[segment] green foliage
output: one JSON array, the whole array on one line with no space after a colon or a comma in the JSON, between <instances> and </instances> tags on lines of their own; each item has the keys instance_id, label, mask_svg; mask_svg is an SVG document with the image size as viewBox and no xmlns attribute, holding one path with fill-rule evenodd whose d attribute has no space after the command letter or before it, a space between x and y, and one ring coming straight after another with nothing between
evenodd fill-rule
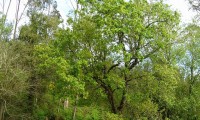
<instances>
[{"instance_id":1,"label":"green foliage","mask_svg":"<svg viewBox=\"0 0 200 120\"><path fill-rule=\"evenodd\" d=\"M23 119L29 116L26 113L26 109L25 105L27 104L23 104L26 99L25 97L26 93L26 88L27 90L28 84L26 83L27 77L28 79L29 74L25 69L21 60L21 57L24 55L20 52L19 54L17 51L14 51L17 49L15 45L18 44L15 42L9 43L2 41L0 43L0 91L0 106L1 110L0 114L0 119L14 118L17 119ZM1 116L2 114L4 117Z\"/></svg>"},{"instance_id":2,"label":"green foliage","mask_svg":"<svg viewBox=\"0 0 200 120\"><path fill-rule=\"evenodd\" d=\"M24 41L31 44L37 44L41 42L45 42L48 43L54 36L55 31L58 29L58 25L59 25L61 21L59 17L53 14L51 15L45 15L41 13L32 13L30 17L30 23L26 25L22 26L20 31L19 38L22 41Z\"/></svg>"},{"instance_id":3,"label":"green foliage","mask_svg":"<svg viewBox=\"0 0 200 120\"><path fill-rule=\"evenodd\" d=\"M37 74L43 77L40 79L44 79L47 83L46 83L49 90L53 92L53 94L60 94L59 96L67 96L72 94L69 93L73 92L75 94L80 94L84 92L84 84L80 81L81 80L75 77L77 76L70 75L71 68L66 59L64 58L63 53L60 53L59 50L50 45L42 44L35 46L35 57L37 69L36 70Z\"/></svg>"},{"instance_id":4,"label":"green foliage","mask_svg":"<svg viewBox=\"0 0 200 120\"><path fill-rule=\"evenodd\" d=\"M127 117L138 119L155 119L168 118L174 114L170 112L174 107L176 105L175 100L176 102L176 92L178 85L179 81L178 72L177 70L167 65L161 64L163 65L157 64L156 63L150 71L144 70L146 69L139 68L132 74L134 74L133 79L136 79L135 80L131 82L131 86L134 86L134 88L130 87L129 89L128 96L128 106L126 111L125 109L125 113L127 113L132 114Z\"/></svg>"},{"instance_id":5,"label":"green foliage","mask_svg":"<svg viewBox=\"0 0 200 120\"><path fill-rule=\"evenodd\" d=\"M71 48L71 46L67 48L69 53L73 53L73 59L83 62L85 62L83 69L84 76L90 76L87 81L89 85L92 84L94 88L100 86L102 93L107 97L112 113L120 113L125 105L127 97L128 85L130 81L133 81L132 77L132 70L137 70L136 66L149 58L161 49L168 45L175 36L175 28L179 22L179 13L169 10L169 6L161 2L154 2L150 3L146 1L126 1L122 0L96 1L78 1L82 7L77 13L77 18L73 19L71 18L69 23L73 30L68 29L65 39L70 40L70 45L71 45L78 49ZM158 83L162 86L170 84L169 86L174 83L171 81L167 83L171 76L169 78L163 79L163 83ZM169 89L158 94L162 94L169 91ZM167 96L165 99L171 98ZM63 43L67 45L68 43ZM161 74L160 78L162 78Z\"/></svg>"},{"instance_id":6,"label":"green foliage","mask_svg":"<svg viewBox=\"0 0 200 120\"><path fill-rule=\"evenodd\" d=\"M169 5L165 4L162 0L156 0L152 1L144 0L77 0L77 8L72 16L68 18L66 28L60 28L59 25L62 21L55 0L33 0L29 1L27 15L30 21L26 24L20 27L19 36L14 42L10 37L12 29L12 25L7 23L4 15L0 15L0 97L0 119L6 119L67 120L73 119L80 120L126 120L130 119L147 120L165 120L169 119L176 120L178 119L183 120L185 119L192 120L200 119L200 108L199 57L199 37L200 28L197 22L192 23L185 27L183 31L179 31L179 27L180 16L176 11L172 11Z\"/></svg>"}]
</instances>

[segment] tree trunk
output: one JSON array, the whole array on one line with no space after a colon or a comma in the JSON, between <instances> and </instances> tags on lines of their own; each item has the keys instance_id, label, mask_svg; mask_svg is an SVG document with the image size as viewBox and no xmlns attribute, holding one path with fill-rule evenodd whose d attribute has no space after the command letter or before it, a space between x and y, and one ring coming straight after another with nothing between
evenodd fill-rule
<instances>
[{"instance_id":1,"label":"tree trunk","mask_svg":"<svg viewBox=\"0 0 200 120\"><path fill-rule=\"evenodd\" d=\"M28 101L28 109L31 114L34 108L34 101L36 89L36 86L34 85L38 84L34 81L36 81L34 76L33 76L29 78L29 82L28 95L28 99L27 97Z\"/></svg>"},{"instance_id":2,"label":"tree trunk","mask_svg":"<svg viewBox=\"0 0 200 120\"><path fill-rule=\"evenodd\" d=\"M21 0L19 0L17 6L15 19L15 23L14 30L13 39L15 40L16 39L16 35L17 27L19 21L18 16L19 18L19 11Z\"/></svg>"},{"instance_id":3,"label":"tree trunk","mask_svg":"<svg viewBox=\"0 0 200 120\"><path fill-rule=\"evenodd\" d=\"M128 82L126 74L125 75L124 79L125 83L125 88L123 90L122 97L119 105L118 108L117 108L119 112L123 112L122 111L124 107L124 105L126 101L126 96L127 92Z\"/></svg>"},{"instance_id":4,"label":"tree trunk","mask_svg":"<svg viewBox=\"0 0 200 120\"><path fill-rule=\"evenodd\" d=\"M117 108L120 113L122 110L123 110L126 99L126 91L127 93L126 88L124 88L122 95L122 97L118 108Z\"/></svg>"},{"instance_id":5,"label":"tree trunk","mask_svg":"<svg viewBox=\"0 0 200 120\"><path fill-rule=\"evenodd\" d=\"M74 106L73 115L72 119L75 120L76 118L77 105L78 100L78 96L77 94Z\"/></svg>"},{"instance_id":6,"label":"tree trunk","mask_svg":"<svg viewBox=\"0 0 200 120\"><path fill-rule=\"evenodd\" d=\"M194 60L192 55L192 59L190 69L190 75L189 88L189 92L188 90L189 94L189 100L191 100L192 92L192 90L193 92L192 87L194 83ZM190 106L188 110L189 111L191 111L193 106L193 103L190 103ZM191 117L190 112L188 112L187 119L191 119Z\"/></svg>"},{"instance_id":7,"label":"tree trunk","mask_svg":"<svg viewBox=\"0 0 200 120\"><path fill-rule=\"evenodd\" d=\"M190 73L191 71L190 75L191 74L190 78L189 87L189 95L193 94L192 93L192 86L194 82L194 67L193 63L194 65L193 59L192 57L192 64L190 68Z\"/></svg>"},{"instance_id":8,"label":"tree trunk","mask_svg":"<svg viewBox=\"0 0 200 120\"><path fill-rule=\"evenodd\" d=\"M68 97L64 102L64 109L67 109L69 106L69 102Z\"/></svg>"},{"instance_id":9,"label":"tree trunk","mask_svg":"<svg viewBox=\"0 0 200 120\"><path fill-rule=\"evenodd\" d=\"M0 120L4 120L4 105L3 101L1 101L0 106Z\"/></svg>"},{"instance_id":10,"label":"tree trunk","mask_svg":"<svg viewBox=\"0 0 200 120\"><path fill-rule=\"evenodd\" d=\"M4 26L5 24L5 22L7 18L8 12L10 8L11 2L13 0L10 0L5 14L5 18L3 22Z\"/></svg>"},{"instance_id":11,"label":"tree trunk","mask_svg":"<svg viewBox=\"0 0 200 120\"><path fill-rule=\"evenodd\" d=\"M111 108L112 112L116 114L117 112L116 106L115 105L114 96L112 90L108 89L106 90L107 94L107 97L109 101Z\"/></svg>"}]
</instances>

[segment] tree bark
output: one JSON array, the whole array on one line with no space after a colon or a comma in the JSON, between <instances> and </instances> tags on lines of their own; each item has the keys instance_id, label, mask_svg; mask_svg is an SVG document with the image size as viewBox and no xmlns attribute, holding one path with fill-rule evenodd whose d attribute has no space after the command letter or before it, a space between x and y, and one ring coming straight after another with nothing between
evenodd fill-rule
<instances>
[{"instance_id":1,"label":"tree bark","mask_svg":"<svg viewBox=\"0 0 200 120\"><path fill-rule=\"evenodd\" d=\"M119 105L117 109L118 109L119 113L120 112L123 110L125 102L126 102L126 97L127 91L128 81L126 75L124 79L125 79L125 88L123 90L122 97Z\"/></svg>"},{"instance_id":2,"label":"tree bark","mask_svg":"<svg viewBox=\"0 0 200 120\"><path fill-rule=\"evenodd\" d=\"M30 76L29 82L28 95L28 99L27 97L28 101L28 109L30 113L32 113L34 106L34 101L36 89L35 83L36 85L35 78L33 75L31 78Z\"/></svg>"},{"instance_id":3,"label":"tree bark","mask_svg":"<svg viewBox=\"0 0 200 120\"><path fill-rule=\"evenodd\" d=\"M8 13L11 3L12 0L10 0L5 14L5 18L3 22L4 22L4 25L7 18Z\"/></svg>"},{"instance_id":4,"label":"tree bark","mask_svg":"<svg viewBox=\"0 0 200 120\"><path fill-rule=\"evenodd\" d=\"M15 41L16 37L16 33L17 27L19 20L18 22L19 11L21 0L19 0L17 6L16 10L15 23L14 31L13 38Z\"/></svg>"},{"instance_id":5,"label":"tree bark","mask_svg":"<svg viewBox=\"0 0 200 120\"><path fill-rule=\"evenodd\" d=\"M194 59L192 55L192 57L190 69L190 75L189 88L189 96L191 96L192 92L192 87L194 83Z\"/></svg>"},{"instance_id":6,"label":"tree bark","mask_svg":"<svg viewBox=\"0 0 200 120\"><path fill-rule=\"evenodd\" d=\"M0 120L4 120L4 105L3 101L1 101L0 106Z\"/></svg>"},{"instance_id":7,"label":"tree bark","mask_svg":"<svg viewBox=\"0 0 200 120\"><path fill-rule=\"evenodd\" d=\"M112 112L116 114L117 114L117 110L115 104L114 98L113 91L109 89L106 90L107 94L107 97L109 101L111 108Z\"/></svg>"},{"instance_id":8,"label":"tree bark","mask_svg":"<svg viewBox=\"0 0 200 120\"><path fill-rule=\"evenodd\" d=\"M75 103L74 106L73 115L72 119L75 120L76 118L77 106L78 99L78 95L76 95Z\"/></svg>"}]
</instances>

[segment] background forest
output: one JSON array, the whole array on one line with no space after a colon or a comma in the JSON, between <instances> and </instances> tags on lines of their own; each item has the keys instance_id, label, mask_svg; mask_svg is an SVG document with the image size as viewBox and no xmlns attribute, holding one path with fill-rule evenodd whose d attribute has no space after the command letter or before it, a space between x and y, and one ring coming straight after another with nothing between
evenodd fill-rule
<instances>
[{"instance_id":1,"label":"background forest","mask_svg":"<svg viewBox=\"0 0 200 120\"><path fill-rule=\"evenodd\" d=\"M75 0L76 5L74 10L68 14L66 26L62 24L64 20L57 9L57 3L53 0L28 0L21 14L19 10L22 0L17 0L15 19L13 23L9 22L7 18L10 7L11 0L2 0L2 10L0 13L0 120L200 120L200 31L199 20L200 4L199 0L189 0L190 6L197 14L192 23L185 25L180 24L180 15L177 11L173 11L170 7L161 0ZM29 19L22 26L18 23L24 16ZM7 2L8 7L3 3Z\"/></svg>"}]
</instances>

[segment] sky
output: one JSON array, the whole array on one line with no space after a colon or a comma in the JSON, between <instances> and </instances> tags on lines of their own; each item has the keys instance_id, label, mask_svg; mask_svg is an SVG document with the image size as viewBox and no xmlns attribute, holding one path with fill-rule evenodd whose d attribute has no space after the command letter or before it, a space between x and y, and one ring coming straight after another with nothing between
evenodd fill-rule
<instances>
[{"instance_id":1,"label":"sky","mask_svg":"<svg viewBox=\"0 0 200 120\"><path fill-rule=\"evenodd\" d=\"M188 23L192 21L192 19L195 15L195 13L191 10L190 10L187 0L164 0L165 2L166 3L170 5L172 10L174 10L178 11L181 15L181 19L182 23ZM57 0L58 4L58 9L60 12L62 16L66 16L67 15L67 11L70 9L74 9L73 8L71 4L70 0ZM72 2L73 4L73 0L71 0Z\"/></svg>"},{"instance_id":2,"label":"sky","mask_svg":"<svg viewBox=\"0 0 200 120\"><path fill-rule=\"evenodd\" d=\"M193 17L195 14L195 13L191 11L193 10L189 10L189 6L187 0L164 0L165 2L166 3L170 5L172 10L175 10L181 13L181 17L182 23L187 23L191 22ZM66 17L69 11L69 10L73 9L73 6L72 5L74 0L56 0L58 5L58 9L60 12L60 13L64 19L68 18ZM10 22L14 22L13 20L15 16L16 6L16 1L18 0L12 0L10 8L8 15L8 19ZM26 0L20 0L22 1L21 4L22 2L20 9L20 11L23 11L24 6L23 5L28 1ZM28 19L24 18L20 21L21 23L21 24L25 22L27 22L27 20ZM2 4L3 0L0 0L0 11L2 11ZM9 0L4 0L7 4L5 5L8 5Z\"/></svg>"},{"instance_id":3,"label":"sky","mask_svg":"<svg viewBox=\"0 0 200 120\"><path fill-rule=\"evenodd\" d=\"M195 13L189 8L188 1L186 0L165 0L167 4L171 5L172 10L175 10L179 12L180 14L181 12L181 17L182 23L188 23L192 21L192 19L195 15Z\"/></svg>"}]
</instances>

